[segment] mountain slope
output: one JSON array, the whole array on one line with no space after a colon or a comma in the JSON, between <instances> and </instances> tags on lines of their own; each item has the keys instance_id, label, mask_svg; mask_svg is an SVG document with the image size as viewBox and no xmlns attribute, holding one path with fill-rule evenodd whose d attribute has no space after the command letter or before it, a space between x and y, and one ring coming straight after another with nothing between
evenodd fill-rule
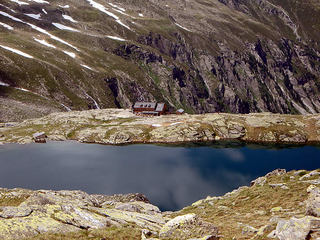
<instances>
[{"instance_id":1,"label":"mountain slope","mask_svg":"<svg viewBox=\"0 0 320 240\"><path fill-rule=\"evenodd\" d=\"M96 108L119 107L129 107L136 100L164 101L172 108L183 108L189 112L225 112L242 113L268 111L280 113L299 113L303 114L320 112L320 54L319 49L320 5L318 1L240 0L221 0L159 1L155 0L143 1L123 0L115 1L91 0L70 1L18 0L0 0L0 121L19 120L28 117L40 116L52 112Z\"/></svg>"}]
</instances>

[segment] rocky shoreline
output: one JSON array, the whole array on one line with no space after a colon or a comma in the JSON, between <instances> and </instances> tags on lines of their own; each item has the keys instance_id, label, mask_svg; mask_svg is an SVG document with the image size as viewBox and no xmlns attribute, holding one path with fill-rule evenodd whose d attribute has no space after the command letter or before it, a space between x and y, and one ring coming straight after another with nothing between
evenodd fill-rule
<instances>
[{"instance_id":1,"label":"rocky shoreline","mask_svg":"<svg viewBox=\"0 0 320 240\"><path fill-rule=\"evenodd\" d=\"M6 123L0 124L0 142L5 143L17 143L24 144L34 142L33 134L41 132L45 133L48 139L53 141L76 140L80 142L118 145L121 144L152 143L174 143L197 142L208 142L224 140L239 140L245 142L292 144L320 144L320 114L304 115L286 115L267 113L237 114L217 113L211 113L196 115L166 115L158 117L144 117L134 115L130 110L116 109L104 109L102 110L76 111L61 113L54 113L41 118L26 120L20 123Z\"/></svg>"},{"instance_id":2,"label":"rocky shoreline","mask_svg":"<svg viewBox=\"0 0 320 240\"><path fill-rule=\"evenodd\" d=\"M194 239L205 239L209 240L226 239L242 240L246 239L313 240L319 239L320 233L320 169L312 171L299 170L287 172L283 169L277 169L251 182L251 187L245 186L219 197L208 196L177 212L161 212L157 206L152 205L144 195L140 194L115 195L111 196L101 195L90 195L81 191L65 191L13 189L0 188L0 239L7 239L117 239Z\"/></svg>"}]
</instances>

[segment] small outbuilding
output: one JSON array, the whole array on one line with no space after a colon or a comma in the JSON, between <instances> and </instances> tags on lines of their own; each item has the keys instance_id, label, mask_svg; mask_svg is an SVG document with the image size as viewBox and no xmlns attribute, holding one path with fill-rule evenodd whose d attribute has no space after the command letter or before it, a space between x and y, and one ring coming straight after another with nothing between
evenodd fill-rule
<instances>
[{"instance_id":1,"label":"small outbuilding","mask_svg":"<svg viewBox=\"0 0 320 240\"><path fill-rule=\"evenodd\" d=\"M47 137L45 133L43 132L40 132L33 134L33 138L34 142L39 143L46 143L46 139Z\"/></svg>"},{"instance_id":2,"label":"small outbuilding","mask_svg":"<svg viewBox=\"0 0 320 240\"><path fill-rule=\"evenodd\" d=\"M180 115L185 113L184 109L178 109L176 112L176 114Z\"/></svg>"}]
</instances>

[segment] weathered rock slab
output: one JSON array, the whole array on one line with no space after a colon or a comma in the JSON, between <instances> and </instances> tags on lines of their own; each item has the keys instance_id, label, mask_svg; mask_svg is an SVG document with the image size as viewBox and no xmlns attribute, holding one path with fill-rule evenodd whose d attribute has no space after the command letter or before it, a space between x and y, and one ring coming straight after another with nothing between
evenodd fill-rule
<instances>
[{"instance_id":1,"label":"weathered rock slab","mask_svg":"<svg viewBox=\"0 0 320 240\"><path fill-rule=\"evenodd\" d=\"M194 214L188 214L180 216L173 218L165 224L160 231L160 239L178 239L199 238L211 236L209 239L215 239L215 240L219 239L218 230L213 224L204 221L199 218Z\"/></svg>"}]
</instances>

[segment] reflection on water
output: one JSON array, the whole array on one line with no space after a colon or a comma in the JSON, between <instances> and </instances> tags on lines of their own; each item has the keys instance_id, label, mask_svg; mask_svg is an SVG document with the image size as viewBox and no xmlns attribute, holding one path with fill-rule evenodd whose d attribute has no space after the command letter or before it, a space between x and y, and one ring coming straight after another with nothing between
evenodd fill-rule
<instances>
[{"instance_id":1,"label":"reflection on water","mask_svg":"<svg viewBox=\"0 0 320 240\"><path fill-rule=\"evenodd\" d=\"M32 144L23 146L13 145L0 146L0 187L12 188L17 187L36 189L52 189L56 190L67 189L78 189L91 193L111 194L120 193L132 193L137 192L145 194L153 204L157 205L163 210L174 210L179 209L209 195L214 196L223 194L243 185L248 185L251 180L263 175L276 168L297 169L314 169L320 167L320 148L310 146L295 148L281 148L273 146L269 147L257 145L244 145L240 143L230 143L200 146L196 145L174 146L137 145L123 146L108 146L67 142L59 143L55 142L41 145Z\"/></svg>"}]
</instances>

